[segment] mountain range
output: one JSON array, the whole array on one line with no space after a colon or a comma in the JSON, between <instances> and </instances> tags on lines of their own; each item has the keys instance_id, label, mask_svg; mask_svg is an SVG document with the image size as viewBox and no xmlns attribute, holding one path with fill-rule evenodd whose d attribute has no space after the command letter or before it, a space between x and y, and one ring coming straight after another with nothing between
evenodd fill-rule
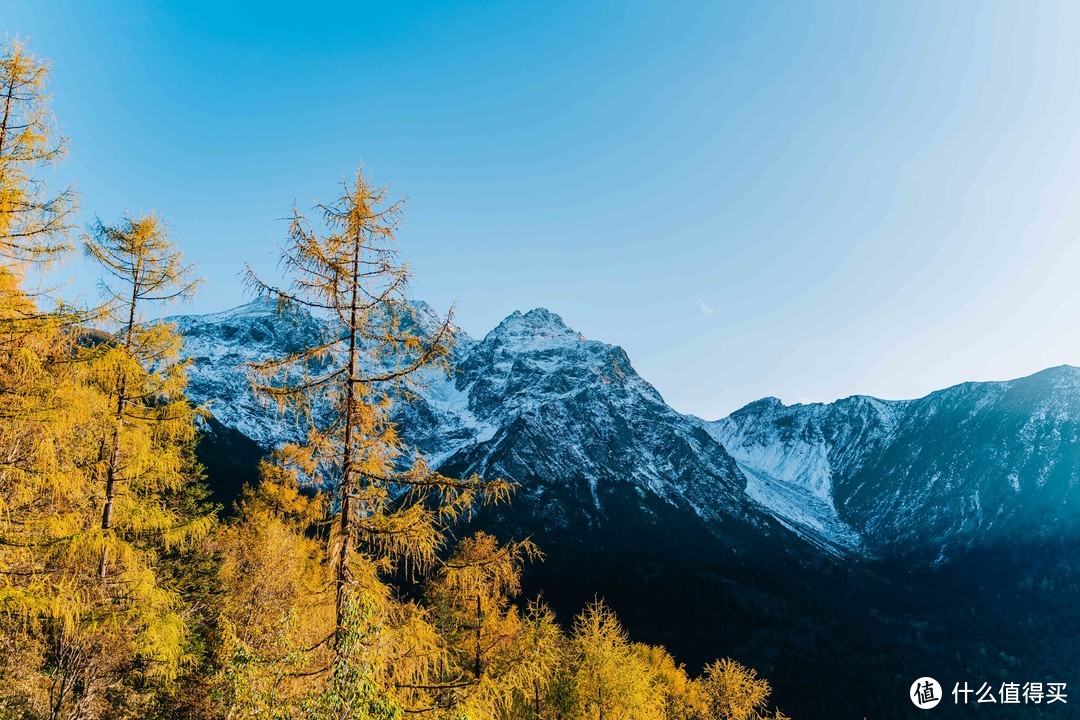
<instances>
[{"instance_id":1,"label":"mountain range","mask_svg":"<svg viewBox=\"0 0 1080 720\"><path fill-rule=\"evenodd\" d=\"M434 467L506 478L519 483L524 498L541 508L552 529L566 526L567 495L589 523L603 522L607 494L624 491L634 494L645 508L658 503L714 528L719 537L734 523L767 534L792 534L819 551L839 556L870 558L917 555L939 560L953 552L1019 531L1038 534L1076 531L1080 513L1080 368L1061 366L1018 380L961 384L914 400L890 401L859 395L828 403L785 405L776 398L764 398L712 423L671 409L652 385L638 375L622 348L585 338L543 308L511 314L479 342L460 330L449 373L427 372L410 401L401 407L398 422L409 443L420 450ZM279 418L251 389L245 364L310 346L333 329L305 312L280 315L274 303L259 301L222 313L171 318L183 338L183 355L190 360L189 392L192 402L205 406L218 426L236 431L263 449L302 437L306 430L292 418ZM438 322L429 306L417 303L417 316Z\"/></svg>"},{"instance_id":2,"label":"mountain range","mask_svg":"<svg viewBox=\"0 0 1080 720\"><path fill-rule=\"evenodd\" d=\"M979 624L966 618L972 592L989 603L992 593L964 581L992 566L998 574L997 596L1021 612L1030 598L1010 585L1052 580L1072 592L1077 573L1059 567L1080 534L1080 368L1062 366L1011 381L965 383L913 400L892 401L857 395L830 403L788 405L766 397L713 422L677 412L636 372L622 348L586 338L543 308L513 313L479 341L459 330L448 373L427 370L407 402L397 403L397 422L407 442L444 473L505 477L519 485L511 504L480 513L474 522L506 535L535 537L549 558L529 579L559 610L603 593L643 638L663 642L694 663L704 662L718 644L767 670L785 673L796 651L812 660L847 651L857 656L874 643L882 656L861 661L848 678L830 681L835 691L871 678L886 686L869 707L889 718L908 676L896 673L895 658L911 658L913 679L938 662L941 672L996 671L993 662L941 661L942 648L995 647L971 636ZM304 312L280 314L274 303L256 301L223 313L173 317L189 362L189 396L208 411L200 454L217 497L228 503L242 483L255 481L257 460L277 444L304 436L304 424L265 405L251 390L246 363L309 347L338 329ZM812 689L813 672L805 680L777 684L777 698L808 713L831 707ZM965 629L930 642L925 631L956 616ZM419 325L435 327L440 320L428 306L415 303ZM1043 661L1069 651L1028 643ZM851 633L824 649L821 633Z\"/></svg>"}]
</instances>

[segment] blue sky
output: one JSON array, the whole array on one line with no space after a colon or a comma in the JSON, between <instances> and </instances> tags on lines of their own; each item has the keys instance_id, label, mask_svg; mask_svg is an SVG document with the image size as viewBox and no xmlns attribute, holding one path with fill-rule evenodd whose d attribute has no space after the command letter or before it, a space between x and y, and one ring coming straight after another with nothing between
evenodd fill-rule
<instances>
[{"instance_id":1,"label":"blue sky","mask_svg":"<svg viewBox=\"0 0 1080 720\"><path fill-rule=\"evenodd\" d=\"M211 311L241 303L240 257L269 272L289 207L331 197L338 181L359 166L409 200L398 242L415 269L414 295L443 310L456 303L460 325L480 337L514 309L547 306L587 336L625 346L637 369L678 409L713 418L766 394L789 402L827 400L856 393L903 399L969 379L1004 379L1080 358L1080 4L1041 2L638 3L634 2L224 3L0 2L0 32L25 38L54 64L54 108L72 147L56 182L75 181L84 220L155 209L171 221L175 237L209 282L189 311ZM86 269L74 262L72 292L89 287Z\"/></svg>"}]
</instances>

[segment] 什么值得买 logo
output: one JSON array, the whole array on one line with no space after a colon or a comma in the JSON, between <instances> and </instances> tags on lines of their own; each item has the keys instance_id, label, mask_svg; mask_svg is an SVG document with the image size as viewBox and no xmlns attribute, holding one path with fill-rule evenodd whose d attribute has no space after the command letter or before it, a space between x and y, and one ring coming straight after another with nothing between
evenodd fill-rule
<instances>
[{"instance_id":1,"label":"\u4ec0\u4e48\u503c\u5f97\u4e70 logo","mask_svg":"<svg viewBox=\"0 0 1080 720\"><path fill-rule=\"evenodd\" d=\"M942 690L940 685L934 678L928 677L921 677L912 684L910 692L910 698L915 705L921 709L929 709L938 705L942 698Z\"/></svg>"}]
</instances>

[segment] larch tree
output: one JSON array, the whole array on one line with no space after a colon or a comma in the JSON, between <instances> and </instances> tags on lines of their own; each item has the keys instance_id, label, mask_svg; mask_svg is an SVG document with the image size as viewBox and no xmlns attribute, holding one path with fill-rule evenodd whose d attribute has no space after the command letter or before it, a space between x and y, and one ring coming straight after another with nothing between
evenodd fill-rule
<instances>
[{"instance_id":1,"label":"larch tree","mask_svg":"<svg viewBox=\"0 0 1080 720\"><path fill-rule=\"evenodd\" d=\"M700 686L707 709L705 716L709 720L785 720L784 714L780 710L767 711L771 688L767 680L759 676L754 669L748 668L727 657L709 664L704 670L702 677L696 681Z\"/></svg>"},{"instance_id":2,"label":"larch tree","mask_svg":"<svg viewBox=\"0 0 1080 720\"><path fill-rule=\"evenodd\" d=\"M0 56L0 255L6 271L30 261L39 261L55 257L69 247L63 238L70 228L75 194L69 189L51 194L41 170L64 157L66 142L58 133L46 89L49 67L45 62L28 52L24 44L16 40L8 45Z\"/></svg>"},{"instance_id":3,"label":"larch tree","mask_svg":"<svg viewBox=\"0 0 1080 720\"><path fill-rule=\"evenodd\" d=\"M50 97L47 92L48 64L28 51L22 41L14 40L0 51L0 298L4 299L0 322L4 326L2 342L15 343L24 335L39 329L49 334L55 329L43 328L41 324L55 326L61 319L70 324L73 318L42 310L26 287L25 276L29 266L42 267L59 258L70 248L69 238L76 197L70 188L50 194L45 175L48 167L57 165L65 155L66 139L60 133L50 107Z\"/></svg>"},{"instance_id":4,"label":"larch tree","mask_svg":"<svg viewBox=\"0 0 1080 720\"><path fill-rule=\"evenodd\" d=\"M70 362L74 337L68 330L70 319L57 312L44 311L24 286L27 268L59 257L68 246L67 233L74 201L71 191L49 195L43 172L64 155L64 139L59 136L46 91L48 66L16 40L0 51L0 631L0 714L28 712L51 718L70 705L75 680L93 673L88 665L62 641L82 618L85 595L69 556L81 537L89 501L84 438L93 427L95 393L82 383L76 366Z\"/></svg>"},{"instance_id":5,"label":"larch tree","mask_svg":"<svg viewBox=\"0 0 1080 720\"><path fill-rule=\"evenodd\" d=\"M627 635L613 612L599 600L590 604L575 618L569 649L576 703L583 720L650 720L664 716L663 697L647 665L632 649Z\"/></svg>"},{"instance_id":6,"label":"larch tree","mask_svg":"<svg viewBox=\"0 0 1080 720\"><path fill-rule=\"evenodd\" d=\"M279 449L278 463L295 475L298 483L325 489L332 497L328 553L334 592L334 627L326 640L332 640L336 678L349 676L340 663L355 660L371 672L382 673L381 687L426 703L435 668L446 660L439 651L419 652L414 648L437 644L418 604L395 602L384 581L394 573L426 572L436 561L449 527L480 500L500 500L509 492L506 482L448 478L430 469L424 460L404 446L391 417L392 402L407 393L423 368L443 367L454 338L450 316L434 327L423 327L407 297L409 267L399 259L393 238L402 213L402 201L390 201L386 189L372 185L361 170L333 203L317 205L314 222L295 208L280 261L288 284L278 287L248 270L248 282L260 296L277 302L282 311L303 310L328 321L328 335L314 347L253 365L254 387L284 411L292 411L310 427L306 440ZM387 658L377 668L367 662L374 655ZM349 627L350 617L360 623L364 631Z\"/></svg>"},{"instance_id":7,"label":"larch tree","mask_svg":"<svg viewBox=\"0 0 1080 720\"><path fill-rule=\"evenodd\" d=\"M551 718L567 717L570 705L569 676L562 662L566 640L552 610L540 600L533 600L526 605L519 630L513 640L508 671L499 677L502 693L496 716L502 720L540 720Z\"/></svg>"},{"instance_id":8,"label":"larch tree","mask_svg":"<svg viewBox=\"0 0 1080 720\"><path fill-rule=\"evenodd\" d=\"M191 519L173 515L157 501L162 493L177 490L190 480L188 459L182 451L195 440L194 411L183 394L186 383L186 366L178 360L181 340L170 324L144 322L146 305L159 305L192 296L199 282L169 237L162 220L152 214L125 218L113 226L97 221L84 238L84 251L99 264L105 274L100 284L105 302L100 313L115 330L111 338L94 349L95 378L110 401L111 408L102 437L97 470L103 492L100 527L103 533L98 576L107 581L112 561L120 573L125 572L121 556L134 552L128 541L141 535L158 533L173 542L189 532L207 532L210 518ZM120 513L123 532L114 532Z\"/></svg>"},{"instance_id":9,"label":"larch tree","mask_svg":"<svg viewBox=\"0 0 1080 720\"><path fill-rule=\"evenodd\" d=\"M0 710L31 712L32 716L56 718L88 703L96 665L89 656L101 644L82 630L97 623L91 618L100 598L78 559L87 541L86 530L93 508L92 484L86 468L93 458L93 448L85 440L95 432L101 397L80 378L81 367L66 361L72 349L70 336L43 315L30 327L22 323L0 325L0 534L0 616L4 645L0 658ZM19 303L18 319L38 313L31 299L14 292L4 295L0 312L8 315L12 303Z\"/></svg>"},{"instance_id":10,"label":"larch tree","mask_svg":"<svg viewBox=\"0 0 1080 720\"><path fill-rule=\"evenodd\" d=\"M209 518L180 521L161 492L153 492L166 465L185 478L194 426L174 415L170 431L147 430L155 413L173 414L179 409L158 393L139 422L146 445L138 454L127 452L135 446L130 432L124 435L125 459L144 456L157 469L152 473L134 472L138 462L123 469L138 476L133 492L124 494L126 507L140 509L129 516L123 537L107 538L100 524L106 493L102 478L116 417L116 369L132 370L130 360L122 355L123 344L80 331L59 314L38 312L34 299L14 291L3 296L0 311L4 317L35 318L33 322L4 323L0 345L0 412L6 417L0 432L0 569L0 609L17 623L19 664L8 673L15 687L9 693L39 716L52 718L95 717L109 701L107 692L128 680L175 675L181 661L183 626L176 611L176 596L154 581L155 543L177 542L184 534L208 530ZM100 576L101 555L107 546L123 561L124 571L103 582ZM133 374L135 388L161 387L158 383ZM124 702L133 702L139 693L124 695ZM175 486L170 478L161 487Z\"/></svg>"},{"instance_id":11,"label":"larch tree","mask_svg":"<svg viewBox=\"0 0 1080 720\"><path fill-rule=\"evenodd\" d=\"M83 337L77 357L85 386L95 393L94 422L84 439L95 447L85 463L92 505L85 530L69 552L68 563L80 573L88 601L83 613L94 621L83 624L81 637L109 637L109 642L94 652L120 656L100 682L146 683L153 679L167 681L177 676L185 659L187 630L176 591L159 581L160 554L208 534L216 522L211 509L184 507L175 501L189 484L202 481L192 450L196 436L195 413L183 394L186 380L184 364L177 362L179 339L170 325L143 322L144 306L186 296L194 287L187 267L169 239L160 220L152 215L125 219L113 226L97 222L83 240L85 252L102 266L104 305L97 312L113 332Z\"/></svg>"},{"instance_id":12,"label":"larch tree","mask_svg":"<svg viewBox=\"0 0 1080 720\"><path fill-rule=\"evenodd\" d=\"M677 663L671 654L663 646L653 646L634 642L631 647L634 654L643 661L649 673L655 680L656 692L662 702L663 710L661 717L665 720L699 720L707 717L707 709L704 695L699 684L693 681L687 674L683 665Z\"/></svg>"},{"instance_id":13,"label":"larch tree","mask_svg":"<svg viewBox=\"0 0 1080 720\"><path fill-rule=\"evenodd\" d=\"M429 332L420 328L406 296L410 269L398 258L393 237L402 212L402 201L390 202L386 189L373 186L360 171L351 184L344 184L336 202L315 206L321 216L321 228L294 208L286 246L282 248L282 265L291 285L281 287L265 282L248 268L248 281L260 296L279 301L281 309L299 308L327 318L335 328L320 345L254 366L257 390L312 422L314 406L321 407L322 424L313 422L307 442L287 449L284 457L312 484L333 491L336 516L332 558L335 585L336 633L339 637L355 581L355 554L387 571L405 565L422 569L432 566L448 525L470 509L480 492L502 498L508 485L485 482L477 478L451 479L434 472L419 457L409 462L390 415L391 404L423 367L442 366L455 336L449 318Z\"/></svg>"},{"instance_id":14,"label":"larch tree","mask_svg":"<svg viewBox=\"0 0 1080 720\"><path fill-rule=\"evenodd\" d=\"M217 615L220 663L219 684L223 715L229 720L282 716L298 704L305 694L309 671L324 660L304 651L319 644L327 625L332 624L333 602L326 597L327 565L321 544L307 532L324 517L324 497L304 495L289 475L270 461L264 461L259 487L245 488L230 521L215 540L221 557L220 574L223 596Z\"/></svg>"},{"instance_id":15,"label":"larch tree","mask_svg":"<svg viewBox=\"0 0 1080 720\"><path fill-rule=\"evenodd\" d=\"M448 558L441 562L427 590L427 598L436 628L446 641L451 660L449 681L461 697L461 702L477 719L502 717L513 709L515 698L527 687L526 667L530 658L526 636L530 628L523 622L513 601L520 592L520 580L523 561L539 557L539 551L530 540L499 544L494 536L484 532L478 532L461 540Z\"/></svg>"},{"instance_id":16,"label":"larch tree","mask_svg":"<svg viewBox=\"0 0 1080 720\"><path fill-rule=\"evenodd\" d=\"M437 574L428 591L429 603L437 610L440 629L444 635L453 638L459 665L463 671L479 681L488 669L488 657L499 653L516 634L518 622L512 600L519 594L521 569L524 560L538 555L538 550L530 540L500 545L494 536L484 532L478 532L460 541L451 556L439 564Z\"/></svg>"},{"instance_id":17,"label":"larch tree","mask_svg":"<svg viewBox=\"0 0 1080 720\"><path fill-rule=\"evenodd\" d=\"M185 628L176 591L158 582L161 552L209 531L214 521L210 512L189 512L178 492L200 476L193 460L194 415L182 396L183 368L171 361L177 345L168 328L141 326L137 310L124 312L113 334L81 330L60 314L38 312L34 299L14 290L0 298L0 314L35 321L2 324L0 350L0 465L0 619L18 651L0 686L0 707L16 707L30 716L56 719L138 716L155 687L176 677L185 659ZM109 259L118 278L123 276L125 244L102 227L88 243L96 257ZM151 265L140 265L138 298L152 298L146 287L165 288L161 275L141 271Z\"/></svg>"}]
</instances>

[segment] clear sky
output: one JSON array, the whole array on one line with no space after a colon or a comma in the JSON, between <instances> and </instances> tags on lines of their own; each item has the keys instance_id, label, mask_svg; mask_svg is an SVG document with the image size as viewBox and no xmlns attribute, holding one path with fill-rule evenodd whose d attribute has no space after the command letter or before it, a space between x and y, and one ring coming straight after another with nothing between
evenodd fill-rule
<instances>
[{"instance_id":1,"label":"clear sky","mask_svg":"<svg viewBox=\"0 0 1080 720\"><path fill-rule=\"evenodd\" d=\"M1080 3L1024 2L588 2L76 2L0 0L0 33L28 38L34 51L54 61L54 109L72 145L59 176L77 183L83 219L157 209L208 281L192 312L222 309L246 301L238 279L241 256L267 271L289 207L331 197L339 180L363 162L369 174L409 200L399 245L415 269L414 295L443 310L456 302L459 324L480 337L512 310L546 306L588 337L624 345L636 367L677 409L713 419L765 394L790 402L826 400L857 393L903 399L969 379L1004 379L1080 358Z\"/></svg>"}]
</instances>

